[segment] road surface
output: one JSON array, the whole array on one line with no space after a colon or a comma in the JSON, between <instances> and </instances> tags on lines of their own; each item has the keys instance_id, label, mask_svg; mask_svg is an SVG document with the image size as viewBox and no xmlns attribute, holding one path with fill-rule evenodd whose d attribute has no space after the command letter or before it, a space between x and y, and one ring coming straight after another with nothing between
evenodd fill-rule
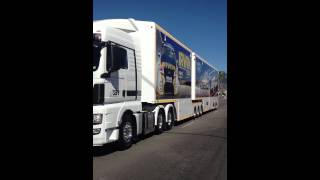
<instances>
[{"instance_id":1,"label":"road surface","mask_svg":"<svg viewBox=\"0 0 320 180\"><path fill-rule=\"evenodd\" d=\"M202 179L215 180L227 180L227 107L226 100L222 100L219 109L209 112L198 118L188 120L176 126L171 130L165 132L160 135L151 135L133 145L130 149L122 151L117 150L113 144L109 144L100 149L94 149L93 166L93 179L96 180L186 180Z\"/></svg>"}]
</instances>

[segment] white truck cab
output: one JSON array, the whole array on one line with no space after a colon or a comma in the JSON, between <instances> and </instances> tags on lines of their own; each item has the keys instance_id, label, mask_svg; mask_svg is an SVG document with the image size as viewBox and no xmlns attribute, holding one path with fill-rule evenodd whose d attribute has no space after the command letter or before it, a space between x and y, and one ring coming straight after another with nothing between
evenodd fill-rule
<instances>
[{"instance_id":1,"label":"white truck cab","mask_svg":"<svg viewBox=\"0 0 320 180\"><path fill-rule=\"evenodd\" d=\"M137 66L137 61L141 60L136 58L136 53L139 53L139 48L133 41L133 37L124 31L105 25L108 23L104 23L101 25L94 25L93 34L93 115L93 141L94 145L102 145L119 139L119 127L121 124L122 117L127 113L132 116L134 112L138 112L142 111L142 106L140 101L141 91L141 86L137 81L137 75L142 73ZM125 129L129 139L133 134L133 124L128 124Z\"/></svg>"}]
</instances>

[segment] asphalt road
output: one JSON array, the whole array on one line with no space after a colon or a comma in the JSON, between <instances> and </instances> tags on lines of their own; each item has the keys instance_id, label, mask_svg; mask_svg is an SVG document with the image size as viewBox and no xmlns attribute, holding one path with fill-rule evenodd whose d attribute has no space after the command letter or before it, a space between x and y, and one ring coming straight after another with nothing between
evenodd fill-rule
<instances>
[{"instance_id":1,"label":"asphalt road","mask_svg":"<svg viewBox=\"0 0 320 180\"><path fill-rule=\"evenodd\" d=\"M100 149L94 149L93 166L93 180L174 180L178 179L185 180L201 179L216 180L227 180L227 105L225 100L222 100L219 109L209 112L198 118L188 120L176 126L171 130L165 132L160 135L154 135L146 137L135 144L129 149L122 151L117 150L113 144L109 144Z\"/></svg>"}]
</instances>

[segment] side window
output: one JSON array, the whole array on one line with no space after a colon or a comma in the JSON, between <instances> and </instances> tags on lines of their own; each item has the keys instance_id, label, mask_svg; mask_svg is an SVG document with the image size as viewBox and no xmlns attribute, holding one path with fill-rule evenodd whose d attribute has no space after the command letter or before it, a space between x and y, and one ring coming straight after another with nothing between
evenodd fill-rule
<instances>
[{"instance_id":1,"label":"side window","mask_svg":"<svg viewBox=\"0 0 320 180\"><path fill-rule=\"evenodd\" d=\"M114 68L117 69L128 69L127 51L127 50L118 46L113 46L113 56Z\"/></svg>"},{"instance_id":2,"label":"side window","mask_svg":"<svg viewBox=\"0 0 320 180\"><path fill-rule=\"evenodd\" d=\"M108 45L107 48L107 70L110 71L108 70L116 71L120 69L128 69L128 63L127 50L119 46L115 45Z\"/></svg>"}]
</instances>

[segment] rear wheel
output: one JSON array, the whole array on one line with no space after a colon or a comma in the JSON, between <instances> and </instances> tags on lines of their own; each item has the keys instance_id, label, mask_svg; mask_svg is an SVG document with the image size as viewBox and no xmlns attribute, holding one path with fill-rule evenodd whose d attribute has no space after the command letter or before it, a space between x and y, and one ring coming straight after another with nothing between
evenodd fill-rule
<instances>
[{"instance_id":1,"label":"rear wheel","mask_svg":"<svg viewBox=\"0 0 320 180\"><path fill-rule=\"evenodd\" d=\"M125 149L129 148L132 144L134 135L133 123L132 122L133 119L131 115L125 115L119 129L119 138L118 145L121 149Z\"/></svg>"},{"instance_id":2,"label":"rear wheel","mask_svg":"<svg viewBox=\"0 0 320 180\"><path fill-rule=\"evenodd\" d=\"M166 130L168 130L172 129L174 122L174 118L173 111L171 108L168 113L168 120L166 124Z\"/></svg>"},{"instance_id":3,"label":"rear wheel","mask_svg":"<svg viewBox=\"0 0 320 180\"><path fill-rule=\"evenodd\" d=\"M157 134L161 134L162 133L164 128L165 116L162 110L158 112L157 122L156 131Z\"/></svg>"}]
</instances>

